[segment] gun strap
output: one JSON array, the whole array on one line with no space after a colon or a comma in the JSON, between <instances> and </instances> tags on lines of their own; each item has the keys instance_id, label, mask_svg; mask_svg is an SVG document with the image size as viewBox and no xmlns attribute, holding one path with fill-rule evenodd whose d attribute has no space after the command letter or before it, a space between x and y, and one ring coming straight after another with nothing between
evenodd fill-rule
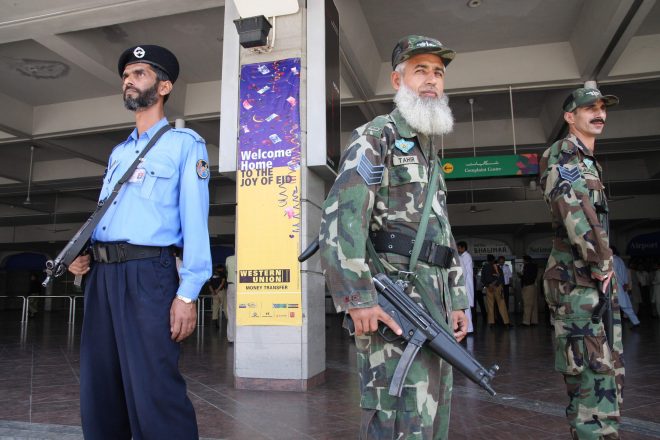
<instances>
[{"instance_id":1,"label":"gun strap","mask_svg":"<svg viewBox=\"0 0 660 440\"><path fill-rule=\"evenodd\" d=\"M163 134L172 128L169 124L167 124L160 128L153 136L142 151L115 185L111 194L107 197L97 203L97 207L86 223L85 226L85 233L80 235L85 237L84 244L91 236L94 230L117 196L124 183L130 178L151 148L152 148Z\"/></svg>"},{"instance_id":2,"label":"gun strap","mask_svg":"<svg viewBox=\"0 0 660 440\"><path fill-rule=\"evenodd\" d=\"M419 226L415 238L415 242L411 252L409 264L409 271L414 272L417 264L418 258L422 248L424 241L432 206L433 200L439 184L440 161L437 156L433 161L433 169L428 187L424 206Z\"/></svg>"},{"instance_id":3,"label":"gun strap","mask_svg":"<svg viewBox=\"0 0 660 440\"><path fill-rule=\"evenodd\" d=\"M146 155L164 133L173 128L168 124L166 124L157 131L149 141L141 153L129 167L122 177L116 183L110 196L107 197L104 202L109 201L111 197L114 199L125 182L128 181L139 165L144 159Z\"/></svg>"}]
</instances>

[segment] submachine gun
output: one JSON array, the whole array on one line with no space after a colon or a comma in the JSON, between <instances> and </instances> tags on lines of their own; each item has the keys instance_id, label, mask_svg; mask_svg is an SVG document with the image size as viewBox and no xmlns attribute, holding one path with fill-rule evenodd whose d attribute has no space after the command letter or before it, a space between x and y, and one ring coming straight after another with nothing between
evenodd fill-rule
<instances>
[{"instance_id":1,"label":"submachine gun","mask_svg":"<svg viewBox=\"0 0 660 440\"><path fill-rule=\"evenodd\" d=\"M406 341L407 345L395 370L394 376L389 388L389 394L397 397L401 395L405 379L415 357L422 347L426 346L436 354L462 373L469 379L484 389L493 397L496 393L489 384L499 369L497 364L488 369L484 368L463 346L458 343L453 335L447 331L428 313L405 293L405 287L402 281L392 281L385 273L378 273L372 278L378 293L378 305L394 319L403 331L401 336L396 335L385 324L380 324L378 331L389 343L401 337ZM311 257L319 248L318 237L297 259L302 262Z\"/></svg>"}]
</instances>

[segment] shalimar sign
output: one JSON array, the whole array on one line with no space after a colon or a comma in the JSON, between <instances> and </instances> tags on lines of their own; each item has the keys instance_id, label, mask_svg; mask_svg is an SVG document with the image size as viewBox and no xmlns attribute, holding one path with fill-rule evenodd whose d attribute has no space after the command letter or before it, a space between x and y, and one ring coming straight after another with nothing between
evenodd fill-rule
<instances>
[{"instance_id":1,"label":"shalimar sign","mask_svg":"<svg viewBox=\"0 0 660 440\"><path fill-rule=\"evenodd\" d=\"M444 158L442 162L445 179L468 179L509 176L518 176L535 175L539 173L538 155L534 154L521 154L517 155L482 156L474 157Z\"/></svg>"}]
</instances>

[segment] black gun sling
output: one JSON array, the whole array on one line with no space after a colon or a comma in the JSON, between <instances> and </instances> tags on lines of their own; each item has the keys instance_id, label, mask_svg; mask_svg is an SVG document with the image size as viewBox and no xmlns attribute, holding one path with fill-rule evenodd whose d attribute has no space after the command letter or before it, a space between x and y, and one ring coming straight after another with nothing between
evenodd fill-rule
<instances>
[{"instance_id":1,"label":"black gun sling","mask_svg":"<svg viewBox=\"0 0 660 440\"><path fill-rule=\"evenodd\" d=\"M157 131L147 144L140 154L129 167L128 169L115 185L110 195L97 203L97 207L92 216L94 219L88 226L87 224L90 238L93 231L118 195L119 192L124 183L128 181L139 165L144 159L146 155L164 133L173 128L168 124Z\"/></svg>"}]
</instances>

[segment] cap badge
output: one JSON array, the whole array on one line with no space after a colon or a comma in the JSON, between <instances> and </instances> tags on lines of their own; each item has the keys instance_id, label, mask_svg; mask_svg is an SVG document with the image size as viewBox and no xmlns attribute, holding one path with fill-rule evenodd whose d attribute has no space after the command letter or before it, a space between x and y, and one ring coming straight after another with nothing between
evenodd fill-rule
<instances>
[{"instance_id":1,"label":"cap badge","mask_svg":"<svg viewBox=\"0 0 660 440\"><path fill-rule=\"evenodd\" d=\"M144 49L140 47L136 47L133 52L133 54L135 57L140 59L144 57L145 55L145 51Z\"/></svg>"}]
</instances>

